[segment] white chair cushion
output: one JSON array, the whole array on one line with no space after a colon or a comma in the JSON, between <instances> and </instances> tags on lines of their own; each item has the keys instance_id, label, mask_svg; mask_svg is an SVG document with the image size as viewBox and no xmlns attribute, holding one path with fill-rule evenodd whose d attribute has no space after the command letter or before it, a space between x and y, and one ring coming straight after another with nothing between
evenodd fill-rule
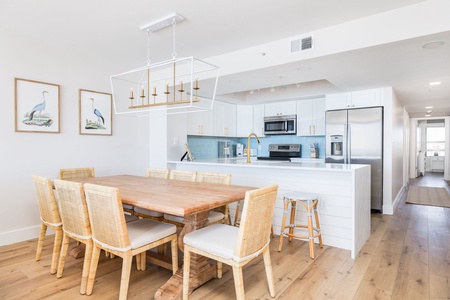
<instances>
[{"instance_id":1,"label":"white chair cushion","mask_svg":"<svg viewBox=\"0 0 450 300\"><path fill-rule=\"evenodd\" d=\"M184 223L184 218L182 217L169 214L164 214L164 219L171 221L180 223Z\"/></svg>"},{"instance_id":2,"label":"white chair cushion","mask_svg":"<svg viewBox=\"0 0 450 300\"><path fill-rule=\"evenodd\" d=\"M224 214L220 212L214 211L210 211L208 218L209 223L211 223L222 220L224 218ZM182 217L177 216L168 214L164 214L164 219L180 223L184 223L184 218Z\"/></svg>"},{"instance_id":3,"label":"white chair cushion","mask_svg":"<svg viewBox=\"0 0 450 300\"><path fill-rule=\"evenodd\" d=\"M219 221L223 219L224 219L225 215L223 213L211 210L209 214L208 219L209 223L211 223Z\"/></svg>"},{"instance_id":4,"label":"white chair cushion","mask_svg":"<svg viewBox=\"0 0 450 300\"><path fill-rule=\"evenodd\" d=\"M164 223L152 220L146 219L142 219L127 223L127 227L129 238L131 244L131 248L135 249L163 238L175 233L177 229L175 225L171 224Z\"/></svg>"},{"instance_id":5,"label":"white chair cushion","mask_svg":"<svg viewBox=\"0 0 450 300\"><path fill-rule=\"evenodd\" d=\"M285 194L284 193L284 198L291 200L302 201L309 201L316 200L318 199L318 195L313 193L302 192L298 191L292 191Z\"/></svg>"},{"instance_id":6,"label":"white chair cushion","mask_svg":"<svg viewBox=\"0 0 450 300\"><path fill-rule=\"evenodd\" d=\"M126 214L125 215L125 219L126 223L138 220L140 219L138 217Z\"/></svg>"},{"instance_id":7,"label":"white chair cushion","mask_svg":"<svg viewBox=\"0 0 450 300\"><path fill-rule=\"evenodd\" d=\"M185 244L218 256L228 259L233 259L237 241L239 228L234 226L231 226L223 224L215 224L189 233L185 235L183 240Z\"/></svg>"},{"instance_id":8,"label":"white chair cushion","mask_svg":"<svg viewBox=\"0 0 450 300\"><path fill-rule=\"evenodd\" d=\"M162 217L163 215L164 214L156 211L141 208L137 207L134 207L134 211L141 214L147 215L153 217Z\"/></svg>"},{"instance_id":9,"label":"white chair cushion","mask_svg":"<svg viewBox=\"0 0 450 300\"><path fill-rule=\"evenodd\" d=\"M122 205L124 209L126 209L133 210L133 206L131 205L124 204Z\"/></svg>"}]
</instances>

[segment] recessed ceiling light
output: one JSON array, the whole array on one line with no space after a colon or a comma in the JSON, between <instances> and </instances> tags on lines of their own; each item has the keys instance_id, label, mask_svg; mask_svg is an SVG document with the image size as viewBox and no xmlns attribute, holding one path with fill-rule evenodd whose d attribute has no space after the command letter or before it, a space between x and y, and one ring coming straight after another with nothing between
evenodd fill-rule
<instances>
[{"instance_id":1,"label":"recessed ceiling light","mask_svg":"<svg viewBox=\"0 0 450 300\"><path fill-rule=\"evenodd\" d=\"M251 90L250 89L249 94L253 95L254 94L254 90Z\"/></svg>"},{"instance_id":2,"label":"recessed ceiling light","mask_svg":"<svg viewBox=\"0 0 450 300\"><path fill-rule=\"evenodd\" d=\"M441 84L441 82L439 81L435 82L430 82L429 85L432 86L436 86Z\"/></svg>"},{"instance_id":3,"label":"recessed ceiling light","mask_svg":"<svg viewBox=\"0 0 450 300\"><path fill-rule=\"evenodd\" d=\"M275 92L275 88L273 87L271 87L270 90L271 92Z\"/></svg>"},{"instance_id":4,"label":"recessed ceiling light","mask_svg":"<svg viewBox=\"0 0 450 300\"><path fill-rule=\"evenodd\" d=\"M435 42L430 42L423 45L422 44L422 48L427 49L431 49L440 47L444 45L446 43L442 41L433 41Z\"/></svg>"},{"instance_id":5,"label":"recessed ceiling light","mask_svg":"<svg viewBox=\"0 0 450 300\"><path fill-rule=\"evenodd\" d=\"M431 114L425 114L425 117L431 117Z\"/></svg>"},{"instance_id":6,"label":"recessed ceiling light","mask_svg":"<svg viewBox=\"0 0 450 300\"><path fill-rule=\"evenodd\" d=\"M426 112L427 114L431 114L433 112L431 110L427 110Z\"/></svg>"},{"instance_id":7,"label":"recessed ceiling light","mask_svg":"<svg viewBox=\"0 0 450 300\"><path fill-rule=\"evenodd\" d=\"M428 106L424 108L426 109L429 110L427 109L432 109L434 107L432 106Z\"/></svg>"}]
</instances>

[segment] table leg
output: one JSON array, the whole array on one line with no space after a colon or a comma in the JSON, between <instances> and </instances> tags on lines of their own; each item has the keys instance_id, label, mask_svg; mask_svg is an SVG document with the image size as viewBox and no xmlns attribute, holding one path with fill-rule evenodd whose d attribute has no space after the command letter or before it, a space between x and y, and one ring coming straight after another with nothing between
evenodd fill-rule
<instances>
[{"instance_id":1,"label":"table leg","mask_svg":"<svg viewBox=\"0 0 450 300\"><path fill-rule=\"evenodd\" d=\"M194 254L191 254L190 288L192 290L200 286L210 280L217 277L216 265L211 265L206 257ZM155 299L182 299L183 277L183 267L181 267L164 285L159 288L155 295ZM184 220L185 224L178 238L178 245L181 251L183 251L184 247L183 239L185 234L207 226L209 211L199 213L186 216Z\"/></svg>"}]
</instances>

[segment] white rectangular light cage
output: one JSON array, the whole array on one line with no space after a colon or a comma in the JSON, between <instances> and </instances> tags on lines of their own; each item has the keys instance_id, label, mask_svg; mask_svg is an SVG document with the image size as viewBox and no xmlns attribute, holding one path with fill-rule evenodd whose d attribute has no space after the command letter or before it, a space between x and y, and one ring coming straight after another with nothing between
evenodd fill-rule
<instances>
[{"instance_id":1,"label":"white rectangular light cage","mask_svg":"<svg viewBox=\"0 0 450 300\"><path fill-rule=\"evenodd\" d=\"M216 93L219 71L218 67L193 57L187 57L185 58L177 58L148 65L143 67L119 74L111 76L110 78L115 114L126 114L138 116L147 116L157 114L170 114L185 113L212 110Z\"/></svg>"}]
</instances>

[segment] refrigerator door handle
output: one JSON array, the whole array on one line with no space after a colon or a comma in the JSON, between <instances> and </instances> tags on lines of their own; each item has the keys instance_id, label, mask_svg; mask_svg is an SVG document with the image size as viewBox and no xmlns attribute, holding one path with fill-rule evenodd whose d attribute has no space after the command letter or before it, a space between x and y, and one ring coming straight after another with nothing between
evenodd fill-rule
<instances>
[{"instance_id":1,"label":"refrigerator door handle","mask_svg":"<svg viewBox=\"0 0 450 300\"><path fill-rule=\"evenodd\" d=\"M344 158L344 164L346 164L348 163L347 158L348 160L348 150L347 135L348 127L347 129L348 124L345 124L343 125L344 127L343 143L342 147L343 147L342 151Z\"/></svg>"},{"instance_id":2,"label":"refrigerator door handle","mask_svg":"<svg viewBox=\"0 0 450 300\"><path fill-rule=\"evenodd\" d=\"M351 143L352 145L351 140L351 124L348 124L347 127L347 133L348 139L347 143L348 155L348 163L351 164Z\"/></svg>"}]
</instances>

